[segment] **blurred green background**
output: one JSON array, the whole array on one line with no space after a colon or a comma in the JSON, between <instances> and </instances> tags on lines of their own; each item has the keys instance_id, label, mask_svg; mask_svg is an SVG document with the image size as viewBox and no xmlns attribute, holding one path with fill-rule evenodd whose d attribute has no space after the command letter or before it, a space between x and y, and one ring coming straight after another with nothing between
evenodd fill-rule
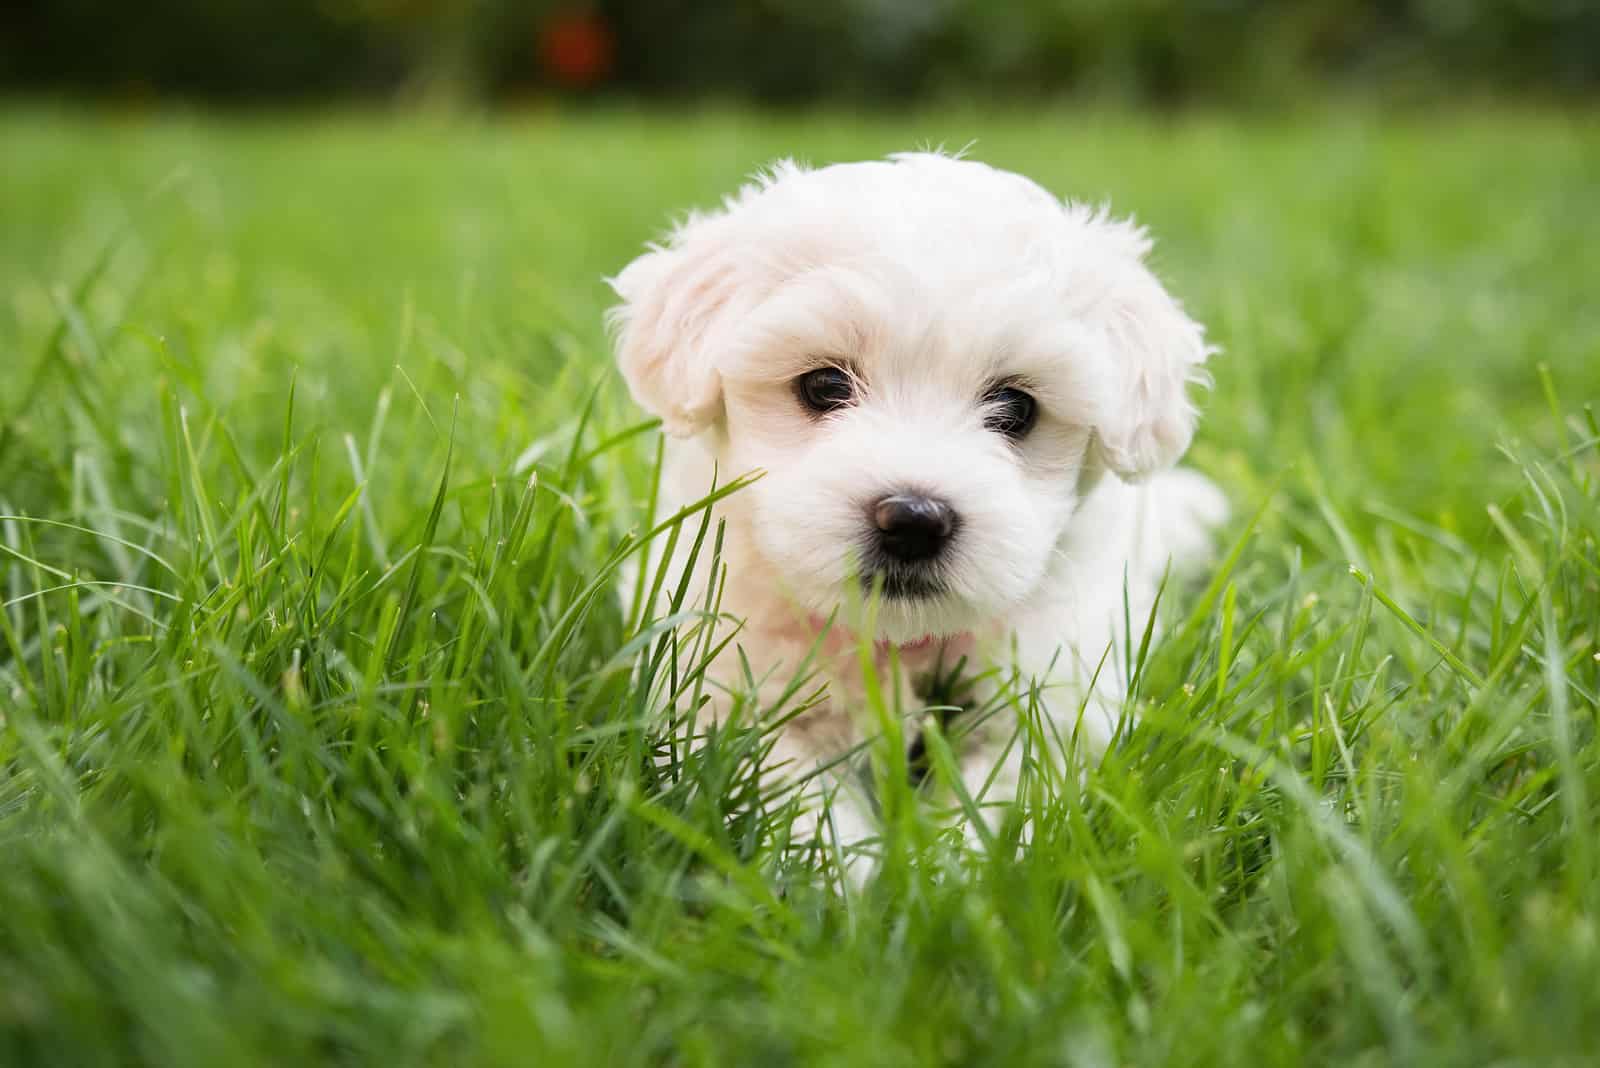
<instances>
[{"instance_id":1,"label":"blurred green background","mask_svg":"<svg viewBox=\"0 0 1600 1068\"><path fill-rule=\"evenodd\" d=\"M590 96L732 97L793 105L832 99L887 101L953 96L1076 94L1163 105L1195 101L1266 104L1325 89L1430 98L1465 90L1569 97L1600 87L1600 5L1590 0L1059 0L595 0L154 0L138 4L91 0L14 0L0 8L0 80L11 87L112 95L135 101L170 95L230 102L422 96L472 101L506 101L552 92Z\"/></svg>"}]
</instances>

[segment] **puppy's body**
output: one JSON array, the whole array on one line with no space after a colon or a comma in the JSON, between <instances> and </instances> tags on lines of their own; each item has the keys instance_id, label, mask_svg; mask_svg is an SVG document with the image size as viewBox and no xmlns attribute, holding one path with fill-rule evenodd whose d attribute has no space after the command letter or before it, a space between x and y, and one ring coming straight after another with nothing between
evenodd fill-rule
<instances>
[{"instance_id":1,"label":"puppy's body","mask_svg":"<svg viewBox=\"0 0 1600 1068\"><path fill-rule=\"evenodd\" d=\"M1200 332L1141 263L1149 244L1137 228L1056 200L1028 180L975 163L922 154L808 171L783 164L709 216L692 216L665 246L643 255L617 277L620 364L634 396L674 434L662 493L671 508L702 499L716 480L761 470L762 478L718 504L725 527L723 611L744 627L711 671L726 688L741 685L740 650L769 700L783 693L809 652L827 685L826 701L788 726L774 755L779 774L799 775L831 762L865 737L860 649L864 636L884 666L897 659L904 681L965 658L972 670L1037 682L1059 732L1094 750L1109 740L1122 693L1122 641L1131 618L1136 641L1165 568L1198 558L1226 508L1219 492L1197 474L1168 470L1187 447L1196 417L1185 392L1209 352ZM1003 799L1014 780L1016 747L995 771L1015 724L987 722L960 755L969 788ZM847 801L834 811L841 839L871 834L865 808Z\"/></svg>"}]
</instances>

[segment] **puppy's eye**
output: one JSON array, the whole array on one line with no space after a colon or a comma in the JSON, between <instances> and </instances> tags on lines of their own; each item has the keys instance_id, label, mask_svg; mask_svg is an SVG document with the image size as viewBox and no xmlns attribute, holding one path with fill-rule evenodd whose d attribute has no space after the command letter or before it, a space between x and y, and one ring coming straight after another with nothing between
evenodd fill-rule
<instances>
[{"instance_id":1,"label":"puppy's eye","mask_svg":"<svg viewBox=\"0 0 1600 1068\"><path fill-rule=\"evenodd\" d=\"M795 380L796 391L803 405L813 413L827 413L848 405L854 398L854 382L851 375L842 368L829 366L812 370Z\"/></svg>"},{"instance_id":2,"label":"puppy's eye","mask_svg":"<svg viewBox=\"0 0 1600 1068\"><path fill-rule=\"evenodd\" d=\"M985 417L985 427L1014 441L1021 440L1032 430L1037 418L1037 403L1031 395L1015 387L1000 387L987 394L985 400L987 411Z\"/></svg>"}]
</instances>

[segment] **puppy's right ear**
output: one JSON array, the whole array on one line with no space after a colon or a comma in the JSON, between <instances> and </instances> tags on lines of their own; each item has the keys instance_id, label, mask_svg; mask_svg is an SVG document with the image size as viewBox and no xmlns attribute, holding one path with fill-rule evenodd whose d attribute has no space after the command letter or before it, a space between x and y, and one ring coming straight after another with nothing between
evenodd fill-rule
<instances>
[{"instance_id":1,"label":"puppy's right ear","mask_svg":"<svg viewBox=\"0 0 1600 1068\"><path fill-rule=\"evenodd\" d=\"M692 218L680 228L666 246L653 246L608 282L623 302L609 314L615 331L617 362L633 397L645 409L660 418L667 433L686 438L706 428L721 414L722 385L715 361L717 335L738 287L739 270L725 235L725 218Z\"/></svg>"}]
</instances>

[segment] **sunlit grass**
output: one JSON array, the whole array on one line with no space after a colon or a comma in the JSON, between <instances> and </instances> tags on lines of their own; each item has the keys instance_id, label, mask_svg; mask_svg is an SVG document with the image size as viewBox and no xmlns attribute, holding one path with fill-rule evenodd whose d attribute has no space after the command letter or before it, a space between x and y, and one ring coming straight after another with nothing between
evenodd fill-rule
<instances>
[{"instance_id":1,"label":"sunlit grass","mask_svg":"<svg viewBox=\"0 0 1600 1068\"><path fill-rule=\"evenodd\" d=\"M1600 424L1589 405L1600 393L1600 137L1581 121L1537 116L1374 121L1342 114L1302 123L943 113L892 119L552 115L490 125L423 126L390 119L96 121L32 109L2 118L0 386L0 1057L14 1063L1042 1063L1581 1062L1600 1046L1597 822L1600 818ZM790 797L765 794L753 773L769 741L755 708L690 751L674 735L697 716L716 607L669 573L639 572L661 598L622 597L626 563L652 535L719 551L704 510L659 515L652 496L658 442L607 370L602 282L679 209L710 202L768 157L847 158L977 138L976 155L1140 216L1158 235L1158 266L1224 349L1193 461L1226 485L1237 509L1214 572L1165 595L1166 634L1136 666L1138 727L1081 778L1041 766L986 854L962 845L945 739L929 735L926 784L881 744L882 868L859 892L838 883L833 849L789 837ZM1059 744L1022 689L1016 700L1031 751Z\"/></svg>"}]
</instances>

